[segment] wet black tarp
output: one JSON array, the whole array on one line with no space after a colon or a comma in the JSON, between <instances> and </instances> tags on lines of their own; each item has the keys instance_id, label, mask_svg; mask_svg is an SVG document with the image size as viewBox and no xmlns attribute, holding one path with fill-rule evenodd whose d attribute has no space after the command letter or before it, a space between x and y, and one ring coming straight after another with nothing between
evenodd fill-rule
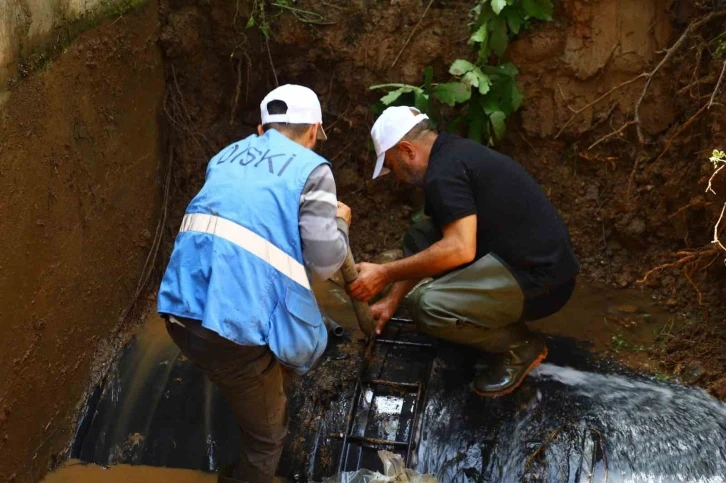
<instances>
[{"instance_id":1,"label":"wet black tarp","mask_svg":"<svg viewBox=\"0 0 726 483\"><path fill-rule=\"evenodd\" d=\"M409 465L419 471L436 474L442 482L529 481L722 481L726 471L726 413L722 405L701 391L655 381L594 358L572 340L549 338L550 359L512 395L494 399L481 399L469 389L475 371L488 362L475 351L438 342L433 348L377 344L371 361L364 370L363 341L332 339L321 363L307 376L292 381L289 387L291 425L279 473L301 482L337 473L341 463L342 435L348 432L375 439L410 441L416 443L410 452L403 446L386 448L407 456ZM101 464L126 463L208 470L235 460L240 445L235 420L224 400L203 375L168 342L143 343L142 336L132 342L90 403L74 444L74 457ZM425 381L420 411L413 408L412 390L397 388L372 392L363 385L355 389L359 380ZM359 466L379 470L375 449L349 442L341 467L347 471ZM350 427L347 420L356 389L364 396L357 398L357 418ZM399 340L421 342L426 340L416 334L395 333Z\"/></svg>"}]
</instances>

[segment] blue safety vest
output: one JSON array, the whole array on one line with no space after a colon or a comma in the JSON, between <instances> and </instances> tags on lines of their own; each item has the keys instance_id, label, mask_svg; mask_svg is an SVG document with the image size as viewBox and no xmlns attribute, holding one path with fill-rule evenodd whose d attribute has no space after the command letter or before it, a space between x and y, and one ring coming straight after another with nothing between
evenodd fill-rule
<instances>
[{"instance_id":1,"label":"blue safety vest","mask_svg":"<svg viewBox=\"0 0 726 483\"><path fill-rule=\"evenodd\" d=\"M304 266L299 228L299 208L302 191L311 172L326 160L274 130L269 130L262 137L254 135L226 147L209 162L204 186L187 208L158 296L159 313L201 320L202 326L240 345L268 345L280 361L300 374L307 372L326 348L327 332L310 284L309 274Z\"/></svg>"}]
</instances>

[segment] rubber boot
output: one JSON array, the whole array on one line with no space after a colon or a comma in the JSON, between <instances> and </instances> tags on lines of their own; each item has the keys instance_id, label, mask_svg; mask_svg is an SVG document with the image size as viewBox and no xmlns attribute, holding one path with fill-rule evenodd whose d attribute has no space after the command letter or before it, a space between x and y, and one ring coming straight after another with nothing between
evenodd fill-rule
<instances>
[{"instance_id":1,"label":"rubber boot","mask_svg":"<svg viewBox=\"0 0 726 483\"><path fill-rule=\"evenodd\" d=\"M529 372L546 358L548 352L544 337L532 333L527 338L512 343L506 353L499 355L494 363L474 378L473 385L474 392L483 397L497 397L511 393L520 386Z\"/></svg>"}]
</instances>

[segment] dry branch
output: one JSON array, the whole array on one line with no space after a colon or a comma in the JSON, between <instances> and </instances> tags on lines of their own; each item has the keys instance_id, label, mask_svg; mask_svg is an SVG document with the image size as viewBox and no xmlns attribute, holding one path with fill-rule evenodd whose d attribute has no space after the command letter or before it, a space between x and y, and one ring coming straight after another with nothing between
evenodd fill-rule
<instances>
[{"instance_id":1,"label":"dry branch","mask_svg":"<svg viewBox=\"0 0 726 483\"><path fill-rule=\"evenodd\" d=\"M430 8L433 3L433 0L430 0L418 22L414 27L411 33L405 42L392 64L391 67L392 69L394 67L407 46L415 34L423 20Z\"/></svg>"},{"instance_id":2,"label":"dry branch","mask_svg":"<svg viewBox=\"0 0 726 483\"><path fill-rule=\"evenodd\" d=\"M675 133L666 141L666 145L664 149L658 157L655 162L656 163L669 151L672 146L674 140L685 130L704 112L710 107L710 103L706 103L681 126L676 133Z\"/></svg>"},{"instance_id":3,"label":"dry branch","mask_svg":"<svg viewBox=\"0 0 726 483\"><path fill-rule=\"evenodd\" d=\"M632 120L627 122L617 130L612 132L605 136L599 139L590 146L589 145L588 150L592 149L601 143L624 132L624 130L631 125L636 123L636 121Z\"/></svg>"},{"instance_id":4,"label":"dry branch","mask_svg":"<svg viewBox=\"0 0 726 483\"><path fill-rule=\"evenodd\" d=\"M712 187L712 183L718 173L725 167L726 167L726 164L721 166L713 173L708 182L708 185L706 190L707 194L709 192L715 194L716 194Z\"/></svg>"},{"instance_id":5,"label":"dry branch","mask_svg":"<svg viewBox=\"0 0 726 483\"><path fill-rule=\"evenodd\" d=\"M725 202L723 207L719 218L714 228L714 238L711 243L715 245L722 250L726 251L726 247L720 242L719 237L719 226L723 218L726 211L726 204Z\"/></svg>"},{"instance_id":6,"label":"dry branch","mask_svg":"<svg viewBox=\"0 0 726 483\"><path fill-rule=\"evenodd\" d=\"M608 97L613 93L622 88L633 83L642 78L646 77L648 75L646 73L642 73L634 78L617 85L601 96L600 97L581 108L576 110L572 117L566 122L555 137L556 140L570 124L574 121L577 116L583 112L599 103L603 100Z\"/></svg>"},{"instance_id":7,"label":"dry branch","mask_svg":"<svg viewBox=\"0 0 726 483\"><path fill-rule=\"evenodd\" d=\"M265 41L268 57L272 71L276 86L279 86L279 81L277 76L275 67L272 56L268 38L267 35L263 35Z\"/></svg>"},{"instance_id":8,"label":"dry branch","mask_svg":"<svg viewBox=\"0 0 726 483\"><path fill-rule=\"evenodd\" d=\"M714 90L711 96L710 101L708 104L708 108L709 110L714 103L714 102L720 88L724 76L724 72L726 72L726 59L723 64L721 72L718 80Z\"/></svg>"},{"instance_id":9,"label":"dry branch","mask_svg":"<svg viewBox=\"0 0 726 483\"><path fill-rule=\"evenodd\" d=\"M677 93L678 96L681 96L685 94L695 87L714 82L716 79L715 75L712 74L697 80L680 89Z\"/></svg>"}]
</instances>

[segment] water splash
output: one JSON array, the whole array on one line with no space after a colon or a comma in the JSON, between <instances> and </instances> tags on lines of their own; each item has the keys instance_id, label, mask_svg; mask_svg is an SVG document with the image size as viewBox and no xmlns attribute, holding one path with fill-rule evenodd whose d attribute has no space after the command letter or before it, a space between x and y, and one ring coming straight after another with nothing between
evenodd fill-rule
<instances>
[{"instance_id":1,"label":"water splash","mask_svg":"<svg viewBox=\"0 0 726 483\"><path fill-rule=\"evenodd\" d=\"M703 391L672 384L668 384L616 375L603 375L550 364L543 364L530 375L534 380L541 380L536 395L516 423L504 427L511 435L499 449L500 459L507 462L502 466L502 477L519 473L524 476L569 474L569 481L656 482L726 482L726 407ZM549 436L536 447L535 452L522 450L527 446L518 443L525 441L542 426L541 413L555 399L559 398L566 394L572 418L564 418L561 425L549 432ZM573 453L569 449L574 445L581 449Z\"/></svg>"}]
</instances>

